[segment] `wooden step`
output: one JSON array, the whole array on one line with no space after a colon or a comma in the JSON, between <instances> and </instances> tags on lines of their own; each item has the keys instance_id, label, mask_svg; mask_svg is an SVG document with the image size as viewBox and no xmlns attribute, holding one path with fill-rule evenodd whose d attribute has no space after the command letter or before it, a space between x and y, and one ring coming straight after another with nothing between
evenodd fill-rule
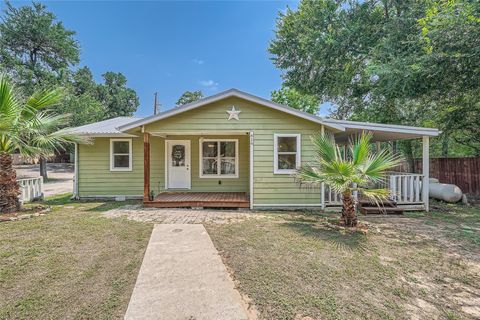
<instances>
[{"instance_id":1,"label":"wooden step","mask_svg":"<svg viewBox=\"0 0 480 320\"><path fill-rule=\"evenodd\" d=\"M377 203L367 199L363 199L359 200L359 205L362 207L373 207L377 206ZM395 202L390 200L382 200L384 201L379 201L378 205L385 207L395 207L397 206Z\"/></svg>"},{"instance_id":2,"label":"wooden step","mask_svg":"<svg viewBox=\"0 0 480 320\"><path fill-rule=\"evenodd\" d=\"M376 207L361 207L359 211L363 214L401 214L405 213L403 208L393 207L380 207L374 206Z\"/></svg>"}]
</instances>

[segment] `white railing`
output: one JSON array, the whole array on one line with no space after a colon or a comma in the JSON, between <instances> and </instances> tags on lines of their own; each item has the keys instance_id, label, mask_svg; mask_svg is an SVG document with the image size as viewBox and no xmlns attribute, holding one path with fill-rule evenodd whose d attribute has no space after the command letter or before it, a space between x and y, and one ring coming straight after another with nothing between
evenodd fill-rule
<instances>
[{"instance_id":1,"label":"white railing","mask_svg":"<svg viewBox=\"0 0 480 320\"><path fill-rule=\"evenodd\" d=\"M324 197L326 206L333 206L340 205L342 204L341 195L342 194L337 193L333 190L327 185L326 184L324 188L325 192L325 196Z\"/></svg>"},{"instance_id":2,"label":"white railing","mask_svg":"<svg viewBox=\"0 0 480 320\"><path fill-rule=\"evenodd\" d=\"M423 175L421 174L389 172L386 178L375 186L375 188L388 188L390 192L390 197L398 204L419 204L423 203L422 188ZM341 195L332 190L328 185L324 185L324 196L325 206L337 206L342 204Z\"/></svg>"},{"instance_id":3,"label":"white railing","mask_svg":"<svg viewBox=\"0 0 480 320\"><path fill-rule=\"evenodd\" d=\"M19 200L23 203L32 201L36 199L39 199L43 197L43 177L38 177L34 178L19 179L17 180L20 186L21 195Z\"/></svg>"},{"instance_id":4,"label":"white railing","mask_svg":"<svg viewBox=\"0 0 480 320\"><path fill-rule=\"evenodd\" d=\"M388 187L392 196L393 200L400 204L418 204L423 202L422 190L423 174L401 173L396 174L389 174Z\"/></svg>"}]
</instances>

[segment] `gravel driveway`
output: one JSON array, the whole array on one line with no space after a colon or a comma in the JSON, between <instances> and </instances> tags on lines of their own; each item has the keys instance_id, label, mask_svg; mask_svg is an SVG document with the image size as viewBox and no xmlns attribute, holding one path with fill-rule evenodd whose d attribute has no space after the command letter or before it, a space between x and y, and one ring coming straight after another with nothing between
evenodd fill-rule
<instances>
[{"instance_id":1,"label":"gravel driveway","mask_svg":"<svg viewBox=\"0 0 480 320\"><path fill-rule=\"evenodd\" d=\"M73 164L67 163L48 163L47 166L49 181L44 184L44 194L46 197L58 194L69 193L73 192L73 184L74 168ZM39 170L39 164L36 165L22 165L14 166L17 172L17 176L19 179L26 178L40 177Z\"/></svg>"}]
</instances>

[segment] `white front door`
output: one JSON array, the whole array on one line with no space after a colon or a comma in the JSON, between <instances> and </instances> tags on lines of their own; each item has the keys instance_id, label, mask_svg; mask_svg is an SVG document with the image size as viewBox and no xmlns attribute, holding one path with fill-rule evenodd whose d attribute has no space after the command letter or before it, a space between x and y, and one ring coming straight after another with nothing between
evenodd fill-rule
<instances>
[{"instance_id":1,"label":"white front door","mask_svg":"<svg viewBox=\"0 0 480 320\"><path fill-rule=\"evenodd\" d=\"M190 189L191 185L190 160L190 140L167 140L166 143L167 179L167 189Z\"/></svg>"}]
</instances>

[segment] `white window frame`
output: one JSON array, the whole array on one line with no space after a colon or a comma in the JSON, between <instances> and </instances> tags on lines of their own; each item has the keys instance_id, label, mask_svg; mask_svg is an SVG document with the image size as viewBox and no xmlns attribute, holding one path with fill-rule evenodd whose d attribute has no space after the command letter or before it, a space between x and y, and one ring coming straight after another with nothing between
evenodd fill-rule
<instances>
[{"instance_id":1,"label":"white window frame","mask_svg":"<svg viewBox=\"0 0 480 320\"><path fill-rule=\"evenodd\" d=\"M300 169L301 161L301 134L281 133L275 133L274 136L274 174L292 174L296 172L299 167ZM278 169L278 154L279 156L278 147L278 138L283 137L296 137L296 152L280 152L280 154L296 154L296 169Z\"/></svg>"},{"instance_id":2,"label":"white window frame","mask_svg":"<svg viewBox=\"0 0 480 320\"><path fill-rule=\"evenodd\" d=\"M232 178L239 178L239 139L205 139L201 138L199 141L199 178L211 178L215 179ZM220 153L220 147L218 144L217 159L217 174L203 174L203 142L218 142L216 143L225 142L235 142L235 175L227 174L221 174L221 169L220 165L221 163L220 158L221 160ZM229 158L231 157L226 157Z\"/></svg>"},{"instance_id":3,"label":"white window frame","mask_svg":"<svg viewBox=\"0 0 480 320\"><path fill-rule=\"evenodd\" d=\"M132 156L133 158L132 149L132 139L126 138L118 138L116 139L110 139L110 171L132 171ZM117 155L128 155L125 153L118 153L114 154L113 151L114 150L113 146L114 142L128 142L129 144L129 154L128 152L129 160L129 167L120 167L118 168L114 167L114 156Z\"/></svg>"}]
</instances>

